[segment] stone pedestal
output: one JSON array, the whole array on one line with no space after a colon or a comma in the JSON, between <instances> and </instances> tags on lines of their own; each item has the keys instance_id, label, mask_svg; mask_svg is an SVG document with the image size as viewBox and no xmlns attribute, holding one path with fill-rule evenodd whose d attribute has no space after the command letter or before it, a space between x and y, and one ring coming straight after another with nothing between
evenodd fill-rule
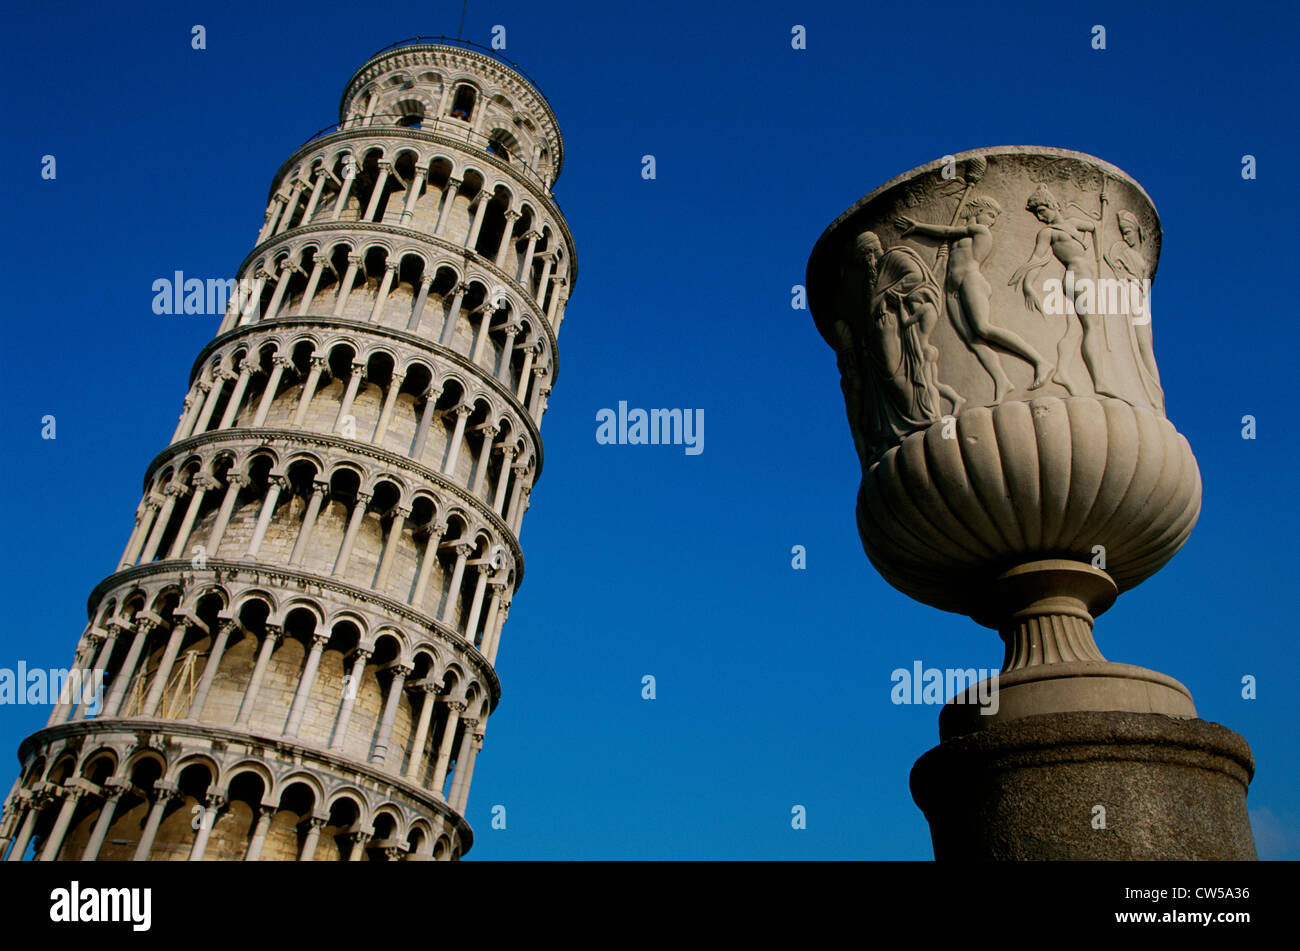
<instances>
[{"instance_id":1,"label":"stone pedestal","mask_svg":"<svg viewBox=\"0 0 1300 951\"><path fill-rule=\"evenodd\" d=\"M919 758L911 773L911 792L930 824L935 857L942 860L1256 860L1246 804L1247 789L1255 764L1244 738L1216 723L1157 714L1092 711L1035 715L1004 722L946 740Z\"/></svg>"}]
</instances>

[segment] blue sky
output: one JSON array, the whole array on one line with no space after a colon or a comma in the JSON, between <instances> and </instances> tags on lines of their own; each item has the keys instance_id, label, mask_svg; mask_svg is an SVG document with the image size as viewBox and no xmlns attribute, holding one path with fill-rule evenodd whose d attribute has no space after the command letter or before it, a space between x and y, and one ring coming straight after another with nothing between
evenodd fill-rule
<instances>
[{"instance_id":1,"label":"blue sky","mask_svg":"<svg viewBox=\"0 0 1300 951\"><path fill-rule=\"evenodd\" d=\"M931 858L928 827L907 791L911 763L937 741L937 707L892 705L890 672L897 667L998 667L1002 648L994 632L910 601L879 579L860 548L853 515L859 475L832 353L791 298L814 242L831 220L878 184L944 154L1003 143L1053 145L1096 154L1132 174L1153 198L1165 227L1154 338L1170 417L1197 454L1205 489L1201 522L1182 553L1100 620L1097 639L1107 658L1155 668L1187 684L1202 716L1244 734L1258 761L1249 798L1262 857L1300 857L1300 747L1293 693L1299 657L1295 605L1296 478L1295 363L1300 337L1291 300L1267 282L1292 280L1298 193L1293 3L889 4L539 4L470 2L464 36L487 44L494 24L506 26L507 50L548 96L565 136L566 162L554 190L576 239L579 274L559 340L561 369L542 429L547 461L521 534L527 567L497 658L504 691L476 768L468 813L478 838L469 858ZM151 282L174 273L228 277L255 242L273 172L314 131L335 122L342 85L372 52L404 37L456 32L461 6L372 2L365 4L24 4L8 12L0 54L9 92L0 169L8 186L1 255L7 348L0 587L10 616L0 636L0 666L66 666L85 622L85 598L123 550L146 466L172 434L193 360L220 318L155 316ZM622 399L632 406L704 409L705 448L597 445L595 413ZM49 710L0 706L0 754L9 757ZM191 25L207 27L207 50L190 49ZM57 157L57 180L40 179L42 155ZM57 440L39 438L43 415L57 417ZM807 570L791 569L791 546L807 547ZM1258 179L1242 180L1242 155L1256 156ZM793 25L807 27L807 50L790 48ZM1240 438L1244 414L1257 417L1258 439ZM1092 25L1106 26L1107 49L1090 48ZM642 155L656 156L657 179L641 178ZM1258 678L1258 699L1241 698L1244 675ZM656 677L657 699L641 699L642 676ZM496 804L507 806L507 828L489 828ZM807 829L791 829L793 806L807 808Z\"/></svg>"}]
</instances>

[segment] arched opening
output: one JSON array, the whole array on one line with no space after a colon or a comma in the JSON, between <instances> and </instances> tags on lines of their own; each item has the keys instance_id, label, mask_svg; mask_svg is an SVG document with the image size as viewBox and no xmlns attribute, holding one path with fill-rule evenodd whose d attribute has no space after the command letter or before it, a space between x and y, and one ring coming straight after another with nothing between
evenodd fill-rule
<instances>
[{"instance_id":1,"label":"arched opening","mask_svg":"<svg viewBox=\"0 0 1300 951\"><path fill-rule=\"evenodd\" d=\"M316 854L316 861L346 861L350 858L358 829L361 810L357 801L349 796L342 796L332 803L329 812L329 817L321 834Z\"/></svg>"},{"instance_id":2,"label":"arched opening","mask_svg":"<svg viewBox=\"0 0 1300 951\"><path fill-rule=\"evenodd\" d=\"M450 116L467 122L471 119L477 98L476 91L469 85L462 84L455 88L453 95L452 107L450 111Z\"/></svg>"},{"instance_id":3,"label":"arched opening","mask_svg":"<svg viewBox=\"0 0 1300 951\"><path fill-rule=\"evenodd\" d=\"M310 828L310 822L315 803L315 792L305 782L293 782L284 789L268 829L266 842L261 855L263 861L295 861L299 859Z\"/></svg>"},{"instance_id":4,"label":"arched opening","mask_svg":"<svg viewBox=\"0 0 1300 951\"><path fill-rule=\"evenodd\" d=\"M156 796L155 784L164 774L164 765L161 758L150 755L139 757L132 766L128 775L129 785L122 794L104 842L98 853L98 861L126 861L132 859L142 836L148 816Z\"/></svg>"},{"instance_id":5,"label":"arched opening","mask_svg":"<svg viewBox=\"0 0 1300 951\"><path fill-rule=\"evenodd\" d=\"M263 800L267 790L264 780L258 773L249 768L237 773L230 782L225 807L218 813L210 834L208 849L210 854L222 854L242 857L246 855L253 839Z\"/></svg>"}]
</instances>

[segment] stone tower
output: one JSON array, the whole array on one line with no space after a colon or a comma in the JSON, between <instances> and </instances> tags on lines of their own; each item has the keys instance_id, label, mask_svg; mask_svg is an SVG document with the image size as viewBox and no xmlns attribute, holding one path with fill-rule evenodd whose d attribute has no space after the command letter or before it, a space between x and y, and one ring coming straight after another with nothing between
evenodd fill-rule
<instances>
[{"instance_id":1,"label":"stone tower","mask_svg":"<svg viewBox=\"0 0 1300 951\"><path fill-rule=\"evenodd\" d=\"M72 670L103 673L103 692L71 694L20 748L21 774L5 804L0 850L19 860L31 846L39 859L456 860L473 844L464 813L476 757L501 690L493 665L513 594L524 577L518 531L543 459L539 427L558 368L557 335L576 272L572 238L550 190L564 159L561 133L545 97L517 70L470 44L415 39L379 52L360 67L343 89L339 124L314 137L285 160L273 179L264 223L234 282L187 282L176 294L230 297L216 336L195 359L179 425L148 467L133 530L117 569L94 589Z\"/></svg>"}]
</instances>

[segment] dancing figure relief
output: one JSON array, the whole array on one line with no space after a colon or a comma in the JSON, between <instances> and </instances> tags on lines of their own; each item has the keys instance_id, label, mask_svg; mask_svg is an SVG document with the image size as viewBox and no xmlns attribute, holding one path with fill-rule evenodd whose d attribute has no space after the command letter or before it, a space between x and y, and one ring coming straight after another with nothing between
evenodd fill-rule
<instances>
[{"instance_id":1,"label":"dancing figure relief","mask_svg":"<svg viewBox=\"0 0 1300 951\"><path fill-rule=\"evenodd\" d=\"M1037 233L1033 250L1028 260L1012 273L1008 286L1020 286L1027 309L1044 314L1043 302L1033 284L1037 273L1054 259L1064 266L1067 277L1064 288L1072 306L1066 312L1066 331L1058 343L1057 364L1050 379L1066 388L1072 396L1088 395L1069 377L1066 367L1069 359L1079 353L1091 377L1096 394L1122 399L1108 380L1103 363L1105 358L1105 316L1096 312L1093 294L1099 274L1100 254L1096 241L1101 215L1095 217L1072 202L1070 206L1081 212L1080 216L1067 215L1055 195L1040 183L1027 200L1025 208L1045 225ZM1104 192L1100 200L1104 209Z\"/></svg>"},{"instance_id":2,"label":"dancing figure relief","mask_svg":"<svg viewBox=\"0 0 1300 951\"><path fill-rule=\"evenodd\" d=\"M1000 204L991 195L960 202L952 225L947 226L923 223L906 216L895 219L901 235L915 234L939 239L946 242L940 249L936 262L949 258L944 285L944 299L949 319L958 335L989 374L994 384L994 402L1001 402L1016 388L1003 367L994 345L1020 357L1034 367L1034 377L1028 389L1037 389L1049 380L1054 367L1018 334L993 324L990 313L992 288L982 272L982 266L991 254L994 243L992 229L1002 211Z\"/></svg>"}]
</instances>

